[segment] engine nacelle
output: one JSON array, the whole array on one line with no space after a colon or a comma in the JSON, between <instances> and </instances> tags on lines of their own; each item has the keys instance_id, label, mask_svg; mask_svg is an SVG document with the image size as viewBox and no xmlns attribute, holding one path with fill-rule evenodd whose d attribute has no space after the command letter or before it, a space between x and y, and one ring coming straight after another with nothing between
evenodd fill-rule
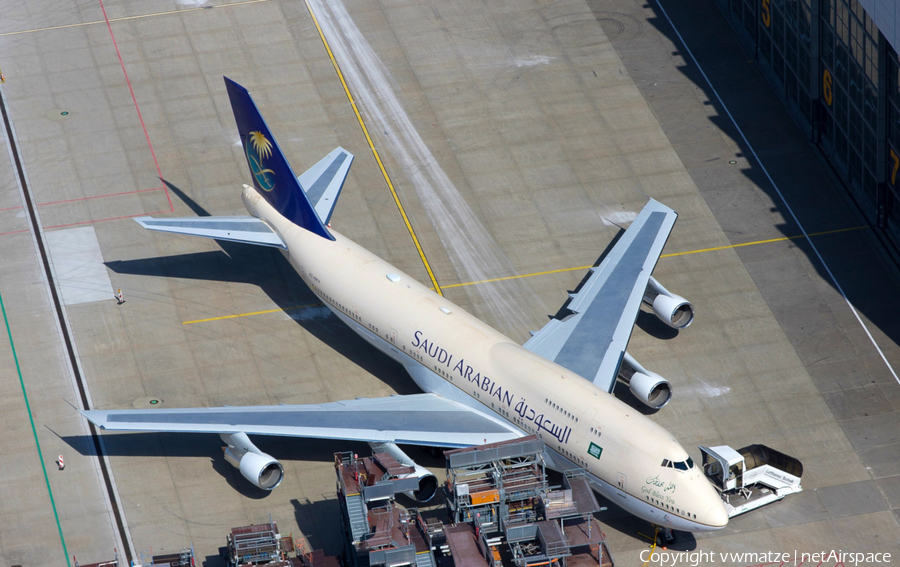
<instances>
[{"instance_id":1,"label":"engine nacelle","mask_svg":"<svg viewBox=\"0 0 900 567\"><path fill-rule=\"evenodd\" d=\"M387 453L399 463L408 466L414 467L414 472L406 475L401 475L400 478L416 477L419 482L419 490L406 492L405 494L418 502L423 503L430 501L437 492L438 484L437 478L430 471L418 464L412 459L394 443L374 443L370 442L369 444L373 451Z\"/></svg>"},{"instance_id":2,"label":"engine nacelle","mask_svg":"<svg viewBox=\"0 0 900 567\"><path fill-rule=\"evenodd\" d=\"M229 446L224 448L224 456L226 461L239 470L246 479L259 488L266 490L272 490L280 484L284 476L283 466L274 458L258 449L249 439L244 432L232 434L220 434L220 438Z\"/></svg>"},{"instance_id":3,"label":"engine nacelle","mask_svg":"<svg viewBox=\"0 0 900 567\"><path fill-rule=\"evenodd\" d=\"M652 408L659 409L663 407L670 401L672 393L670 383L659 375L654 373L646 374L639 372L635 372L632 377L628 385L631 392L642 402Z\"/></svg>"},{"instance_id":4,"label":"engine nacelle","mask_svg":"<svg viewBox=\"0 0 900 567\"><path fill-rule=\"evenodd\" d=\"M405 493L410 497L421 503L425 503L431 500L437 492L438 485L438 481L434 474L417 464L415 466L416 469L415 474L419 482L419 489L411 493Z\"/></svg>"},{"instance_id":5,"label":"engine nacelle","mask_svg":"<svg viewBox=\"0 0 900 567\"><path fill-rule=\"evenodd\" d=\"M642 367L631 355L626 352L617 375L618 379L627 384L633 395L646 405L655 409L659 409L663 407L671 400L672 394L671 384L663 377Z\"/></svg>"},{"instance_id":6,"label":"engine nacelle","mask_svg":"<svg viewBox=\"0 0 900 567\"><path fill-rule=\"evenodd\" d=\"M643 302L652 308L655 315L668 326L677 329L683 329L690 325L694 317L694 309L691 303L682 297L670 292L651 276L644 293Z\"/></svg>"}]
</instances>

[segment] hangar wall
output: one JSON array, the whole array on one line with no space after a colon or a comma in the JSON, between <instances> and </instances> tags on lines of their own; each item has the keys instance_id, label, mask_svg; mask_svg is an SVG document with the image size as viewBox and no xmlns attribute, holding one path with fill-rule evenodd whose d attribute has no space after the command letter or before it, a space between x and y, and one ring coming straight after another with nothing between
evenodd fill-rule
<instances>
[{"instance_id":1,"label":"hangar wall","mask_svg":"<svg viewBox=\"0 0 900 567\"><path fill-rule=\"evenodd\" d=\"M892 249L895 259L900 259L900 105L900 63L894 43L896 26L892 23L886 34L881 32L870 14L877 0L716 0L731 25L754 53L759 66L808 138L820 149L872 227L876 227ZM889 20L880 12L878 21L883 23Z\"/></svg>"}]
</instances>

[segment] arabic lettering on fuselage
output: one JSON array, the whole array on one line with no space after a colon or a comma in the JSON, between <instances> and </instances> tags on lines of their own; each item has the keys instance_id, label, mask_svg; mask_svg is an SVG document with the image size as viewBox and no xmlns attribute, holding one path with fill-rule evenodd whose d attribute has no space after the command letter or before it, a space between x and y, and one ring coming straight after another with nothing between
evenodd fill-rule
<instances>
[{"instance_id":1,"label":"arabic lettering on fuselage","mask_svg":"<svg viewBox=\"0 0 900 567\"><path fill-rule=\"evenodd\" d=\"M527 419L533 422L537 427L546 431L555 437L562 443L566 443L571 432L570 427L553 424L551 420L543 414L536 415L535 410L529 407L524 398L522 396L513 410L523 419Z\"/></svg>"},{"instance_id":2,"label":"arabic lettering on fuselage","mask_svg":"<svg viewBox=\"0 0 900 567\"><path fill-rule=\"evenodd\" d=\"M458 374L462 378L476 385L484 392L497 399L501 406L513 407L514 394L505 389L490 378L466 363L464 358L455 356L432 341L424 338L422 331L416 331L411 345L415 348L423 351L438 363L446 367L450 372ZM571 432L570 427L557 425L542 414L536 415L534 409L529 408L523 396L513 409L522 419L531 421L538 428L548 432L562 443L566 443Z\"/></svg>"},{"instance_id":3,"label":"arabic lettering on fuselage","mask_svg":"<svg viewBox=\"0 0 900 567\"><path fill-rule=\"evenodd\" d=\"M659 478L658 474L653 477L648 477L645 482L646 485L651 485L660 488L666 492L674 492L676 487L675 483L671 481L665 481Z\"/></svg>"},{"instance_id":4,"label":"arabic lettering on fuselage","mask_svg":"<svg viewBox=\"0 0 900 567\"><path fill-rule=\"evenodd\" d=\"M440 364L470 382L475 384L483 391L496 398L500 403L510 407L514 398L513 394L471 366L465 363L464 358L455 356L435 343L423 338L421 331L416 331L412 342L412 346L423 351Z\"/></svg>"}]
</instances>

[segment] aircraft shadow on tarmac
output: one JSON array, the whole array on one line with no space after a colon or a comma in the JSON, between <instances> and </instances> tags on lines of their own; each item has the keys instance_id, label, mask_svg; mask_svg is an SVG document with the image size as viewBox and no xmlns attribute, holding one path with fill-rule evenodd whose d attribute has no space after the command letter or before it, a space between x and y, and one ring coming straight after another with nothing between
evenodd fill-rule
<instances>
[{"instance_id":1,"label":"aircraft shadow on tarmac","mask_svg":"<svg viewBox=\"0 0 900 567\"><path fill-rule=\"evenodd\" d=\"M293 497L290 502L294 509L294 514L297 525L307 541L311 549L323 549L328 555L339 555L342 551L342 545L336 549L331 549L332 545L339 539L330 534L341 533L341 513L339 501L333 493L329 498L323 500L311 501L307 498L301 501Z\"/></svg>"},{"instance_id":2,"label":"aircraft shadow on tarmac","mask_svg":"<svg viewBox=\"0 0 900 567\"><path fill-rule=\"evenodd\" d=\"M192 458L209 456L212 469L221 475L235 491L248 498L261 499L278 490L270 491L260 489L254 486L220 456L225 443L216 435L205 433L177 433L130 432L126 433L106 433L102 436L106 457ZM254 436L253 441L263 452L274 455L282 462L333 462L335 444L333 440L263 436ZM94 456L95 452L91 437L84 435L62 436L52 432L82 456ZM343 450L366 455L370 452L368 445L360 442L344 441L339 445Z\"/></svg>"},{"instance_id":3,"label":"aircraft shadow on tarmac","mask_svg":"<svg viewBox=\"0 0 900 567\"><path fill-rule=\"evenodd\" d=\"M648 522L634 516L608 500L602 499L600 504L608 509L595 514L595 517L604 525L622 534L650 545L656 533L652 525ZM664 545L670 551L694 551L698 546L693 533L678 531L673 533L676 539Z\"/></svg>"},{"instance_id":4,"label":"aircraft shadow on tarmac","mask_svg":"<svg viewBox=\"0 0 900 567\"><path fill-rule=\"evenodd\" d=\"M120 274L245 283L256 285L308 332L348 359L379 379L399 394L411 394L419 392L414 383L403 370L401 366L382 354L354 333L326 308L297 307L315 305L321 303L278 250L274 248L216 240L222 251L192 253L166 257L106 262L106 266L114 272ZM164 184L198 216L211 216L208 212L176 186L162 179ZM184 238L173 234L166 237Z\"/></svg>"}]
</instances>

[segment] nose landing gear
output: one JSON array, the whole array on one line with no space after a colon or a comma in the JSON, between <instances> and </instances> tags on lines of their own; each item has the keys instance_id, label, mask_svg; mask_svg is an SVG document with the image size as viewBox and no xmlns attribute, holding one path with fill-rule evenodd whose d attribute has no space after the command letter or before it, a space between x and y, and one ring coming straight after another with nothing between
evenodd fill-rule
<instances>
[{"instance_id":1,"label":"nose landing gear","mask_svg":"<svg viewBox=\"0 0 900 567\"><path fill-rule=\"evenodd\" d=\"M671 528L654 525L654 539L657 546L664 547L673 543L676 541L675 534Z\"/></svg>"},{"instance_id":2,"label":"nose landing gear","mask_svg":"<svg viewBox=\"0 0 900 567\"><path fill-rule=\"evenodd\" d=\"M670 545L676 541L675 533L671 528L654 524L650 524L654 528L654 533L652 537L640 532L637 534L642 536L652 543L654 547L662 547L664 550L666 546Z\"/></svg>"}]
</instances>

